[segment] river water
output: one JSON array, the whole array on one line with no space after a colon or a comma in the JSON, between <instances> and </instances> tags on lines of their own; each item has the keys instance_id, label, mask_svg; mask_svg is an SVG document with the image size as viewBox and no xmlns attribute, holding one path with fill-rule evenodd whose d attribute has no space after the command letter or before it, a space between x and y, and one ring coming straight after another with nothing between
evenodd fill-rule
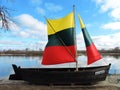
<instances>
[{"instance_id":1,"label":"river water","mask_svg":"<svg viewBox=\"0 0 120 90\"><path fill-rule=\"evenodd\" d=\"M55 65L51 65L47 66L41 65L41 61L42 57L38 56L33 56L35 57L29 56L30 57L22 56L0 56L0 80L4 79L8 79L10 74L13 74L14 72L12 68L12 64L17 64L15 65L27 68L32 68L39 67L39 68L46 67L46 68L53 67L51 68L60 67L58 68L65 67L75 67L75 63L63 64ZM79 56L78 59L78 66L81 67L86 67L86 66L88 67L93 66L106 65L110 63L112 64L109 72L111 74L120 74L120 57L106 56L105 56L100 60L90 65L85 64L87 63L87 59L86 56L82 55L83 56Z\"/></svg>"}]
</instances>

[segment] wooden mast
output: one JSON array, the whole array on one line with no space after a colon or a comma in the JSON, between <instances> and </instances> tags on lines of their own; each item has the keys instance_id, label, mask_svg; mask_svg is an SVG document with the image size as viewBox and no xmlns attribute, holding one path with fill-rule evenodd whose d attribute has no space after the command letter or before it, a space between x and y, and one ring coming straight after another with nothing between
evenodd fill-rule
<instances>
[{"instance_id":1,"label":"wooden mast","mask_svg":"<svg viewBox=\"0 0 120 90\"><path fill-rule=\"evenodd\" d=\"M76 70L74 71L78 71L78 66L77 53L77 46L76 33L76 26L75 13L75 5L73 5L73 9L74 17L74 38L75 44L76 48L75 46L76 50L76 54L75 58L76 62Z\"/></svg>"}]
</instances>

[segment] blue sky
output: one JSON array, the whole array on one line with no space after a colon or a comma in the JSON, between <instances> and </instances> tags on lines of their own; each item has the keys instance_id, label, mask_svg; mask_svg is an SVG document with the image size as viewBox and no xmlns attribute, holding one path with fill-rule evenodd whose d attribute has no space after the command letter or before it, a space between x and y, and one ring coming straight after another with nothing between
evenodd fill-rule
<instances>
[{"instance_id":1,"label":"blue sky","mask_svg":"<svg viewBox=\"0 0 120 90\"><path fill-rule=\"evenodd\" d=\"M76 7L75 9L76 13L76 19L77 39L77 45L79 50L84 49L85 49L81 31L79 23L77 18L77 14L80 14L85 24L87 29L91 36L94 42L98 49L110 49L116 47L120 47L120 20L120 4L119 6L120 0L11 0L11 2L7 2L7 0L1 0L0 2L2 6L3 5L7 6L11 10L11 15L16 24L15 24L11 22L10 26L11 30L7 32L3 31L0 30L0 50L17 49L23 49L27 48L36 50L41 49L39 48L44 49L45 45L47 42L47 34L45 17L54 19L55 18L63 17L64 16L73 10L72 5L73 7L73 3ZM1 21L0 24L1 26Z\"/></svg>"}]
</instances>

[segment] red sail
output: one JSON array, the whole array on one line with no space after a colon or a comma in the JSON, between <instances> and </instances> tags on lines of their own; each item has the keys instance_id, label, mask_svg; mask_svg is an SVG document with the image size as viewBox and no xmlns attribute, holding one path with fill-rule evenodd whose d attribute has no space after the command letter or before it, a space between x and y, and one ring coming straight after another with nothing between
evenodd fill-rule
<instances>
[{"instance_id":1,"label":"red sail","mask_svg":"<svg viewBox=\"0 0 120 90\"><path fill-rule=\"evenodd\" d=\"M101 55L100 54L96 48L93 42L91 45L86 47L87 50L85 51L87 51L88 63L87 62L88 65L91 64L96 61L100 59L101 59Z\"/></svg>"}]
</instances>

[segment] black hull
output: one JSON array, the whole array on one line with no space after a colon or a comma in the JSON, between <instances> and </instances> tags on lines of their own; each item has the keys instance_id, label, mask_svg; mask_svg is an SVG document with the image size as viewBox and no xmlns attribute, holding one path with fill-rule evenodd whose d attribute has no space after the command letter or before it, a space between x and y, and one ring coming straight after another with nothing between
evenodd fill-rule
<instances>
[{"instance_id":1,"label":"black hull","mask_svg":"<svg viewBox=\"0 0 120 90\"><path fill-rule=\"evenodd\" d=\"M109 67L110 69L110 64L105 66L93 67L79 68L79 71L75 71L75 69L73 68L22 68L18 67L15 65L13 65L13 66L15 73L16 74L10 75L9 79L12 80L23 80L33 84L48 85L54 84L56 85L60 85L58 84L62 85L75 84L88 84L95 83L100 81L104 81L105 80L107 75L108 75Z\"/></svg>"}]
</instances>

